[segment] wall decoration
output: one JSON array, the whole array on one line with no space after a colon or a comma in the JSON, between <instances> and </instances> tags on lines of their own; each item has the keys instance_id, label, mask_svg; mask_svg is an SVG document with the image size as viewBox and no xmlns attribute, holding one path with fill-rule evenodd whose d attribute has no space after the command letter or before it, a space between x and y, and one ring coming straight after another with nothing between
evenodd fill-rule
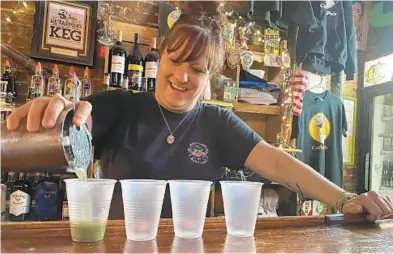
<instances>
[{"instance_id":1,"label":"wall decoration","mask_svg":"<svg viewBox=\"0 0 393 254\"><path fill-rule=\"evenodd\" d=\"M114 14L113 7L112 3L109 3L99 2L98 9L98 17L97 15L98 23L97 35L98 37L98 42L104 46L108 46L109 47L115 44L115 32L113 29L112 18ZM102 49L102 47L99 48Z\"/></svg>"},{"instance_id":2,"label":"wall decoration","mask_svg":"<svg viewBox=\"0 0 393 254\"><path fill-rule=\"evenodd\" d=\"M359 50L365 51L367 47L367 39L369 27L369 15L371 4L369 1L354 1L353 4L353 15L354 29L356 34L356 38L357 48Z\"/></svg>"},{"instance_id":3,"label":"wall decoration","mask_svg":"<svg viewBox=\"0 0 393 254\"><path fill-rule=\"evenodd\" d=\"M174 6L169 3L165 2L159 2L159 15L158 19L159 31L159 39L161 40L166 37L169 31L170 28L174 23L176 19L177 21L176 17L180 16L180 10Z\"/></svg>"},{"instance_id":4,"label":"wall decoration","mask_svg":"<svg viewBox=\"0 0 393 254\"><path fill-rule=\"evenodd\" d=\"M34 18L33 39L31 56L35 58L44 59L83 65L93 66L96 37L97 15L97 2L86 1L82 2L44 1L36 1L36 10Z\"/></svg>"},{"instance_id":5,"label":"wall decoration","mask_svg":"<svg viewBox=\"0 0 393 254\"><path fill-rule=\"evenodd\" d=\"M343 101L347 120L347 136L346 138L342 140L343 156L343 161L345 166L354 166L355 164L355 148L356 126L356 120L357 110L356 112L357 104L357 100L356 98L348 97L344 97Z\"/></svg>"},{"instance_id":6,"label":"wall decoration","mask_svg":"<svg viewBox=\"0 0 393 254\"><path fill-rule=\"evenodd\" d=\"M385 56L378 58L374 60L368 61L365 63L364 78L364 87L366 87L381 84L389 81L393 81L393 71L392 67L393 63L393 54L390 54Z\"/></svg>"}]
</instances>

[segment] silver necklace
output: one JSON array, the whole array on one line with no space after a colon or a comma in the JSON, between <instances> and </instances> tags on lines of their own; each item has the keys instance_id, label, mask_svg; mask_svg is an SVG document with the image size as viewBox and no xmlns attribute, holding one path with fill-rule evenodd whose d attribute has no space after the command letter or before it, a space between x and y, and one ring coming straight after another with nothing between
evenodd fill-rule
<instances>
[{"instance_id":1,"label":"silver necklace","mask_svg":"<svg viewBox=\"0 0 393 254\"><path fill-rule=\"evenodd\" d=\"M184 121L191 111L188 112L180 122L173 132L171 130L163 112L161 107L157 102L157 104L159 108L164 121L167 127L169 134L166 139L166 142L171 145L172 144L175 142L175 138L174 134L176 131Z\"/></svg>"}]
</instances>

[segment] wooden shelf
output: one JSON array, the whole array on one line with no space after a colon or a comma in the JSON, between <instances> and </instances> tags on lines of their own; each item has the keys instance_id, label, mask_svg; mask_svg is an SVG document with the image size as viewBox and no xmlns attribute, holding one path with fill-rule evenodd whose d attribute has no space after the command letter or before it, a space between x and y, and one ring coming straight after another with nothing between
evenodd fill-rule
<instances>
[{"instance_id":1,"label":"wooden shelf","mask_svg":"<svg viewBox=\"0 0 393 254\"><path fill-rule=\"evenodd\" d=\"M384 117L383 116L382 121L392 121L393 119L393 117Z\"/></svg>"},{"instance_id":2,"label":"wooden shelf","mask_svg":"<svg viewBox=\"0 0 393 254\"><path fill-rule=\"evenodd\" d=\"M379 134L378 137L387 138L393 138L393 134Z\"/></svg>"},{"instance_id":3,"label":"wooden shelf","mask_svg":"<svg viewBox=\"0 0 393 254\"><path fill-rule=\"evenodd\" d=\"M280 115L281 113L281 106L275 105L259 105L242 102L227 102L215 100L202 100L203 103L220 106L224 107L233 108L235 112L248 113L260 114L269 115Z\"/></svg>"},{"instance_id":4,"label":"wooden shelf","mask_svg":"<svg viewBox=\"0 0 393 254\"><path fill-rule=\"evenodd\" d=\"M207 104L220 106L223 107L233 108L234 107L233 103L229 102L222 101L216 100L202 100L202 102Z\"/></svg>"},{"instance_id":5,"label":"wooden shelf","mask_svg":"<svg viewBox=\"0 0 393 254\"><path fill-rule=\"evenodd\" d=\"M2 106L4 105L1 105L0 110L2 112L13 112L13 111L15 108L11 106L6 105Z\"/></svg>"},{"instance_id":6,"label":"wooden shelf","mask_svg":"<svg viewBox=\"0 0 393 254\"><path fill-rule=\"evenodd\" d=\"M270 115L280 115L281 113L281 106L275 105L258 105L240 102L236 102L235 101L234 106L236 112L247 113L261 114Z\"/></svg>"}]
</instances>

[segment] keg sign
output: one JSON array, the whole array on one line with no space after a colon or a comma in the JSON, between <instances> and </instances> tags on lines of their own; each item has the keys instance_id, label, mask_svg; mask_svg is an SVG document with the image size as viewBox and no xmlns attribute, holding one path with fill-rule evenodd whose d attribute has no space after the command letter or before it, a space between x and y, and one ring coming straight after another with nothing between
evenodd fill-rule
<instances>
[{"instance_id":1,"label":"keg sign","mask_svg":"<svg viewBox=\"0 0 393 254\"><path fill-rule=\"evenodd\" d=\"M95 33L97 21L97 3L89 2L37 1L36 6L32 52L33 57L72 63L93 66L95 39Z\"/></svg>"}]
</instances>

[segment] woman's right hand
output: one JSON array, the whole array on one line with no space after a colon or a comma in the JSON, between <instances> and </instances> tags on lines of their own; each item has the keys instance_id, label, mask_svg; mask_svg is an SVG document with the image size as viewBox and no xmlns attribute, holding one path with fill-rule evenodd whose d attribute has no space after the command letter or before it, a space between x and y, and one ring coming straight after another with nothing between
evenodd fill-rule
<instances>
[{"instance_id":1,"label":"woman's right hand","mask_svg":"<svg viewBox=\"0 0 393 254\"><path fill-rule=\"evenodd\" d=\"M21 106L16 109L8 116L7 121L7 128L12 131L18 128L22 119L27 117L27 124L26 129L30 132L35 132L39 130L41 125L45 128L53 128L57 121L59 116L64 109L70 108L74 105L72 102L67 100L62 96L57 96L53 97L40 97L33 100ZM78 106L73 118L73 124L79 126L87 122L91 112L92 106L89 102L85 101L79 101Z\"/></svg>"}]
</instances>

